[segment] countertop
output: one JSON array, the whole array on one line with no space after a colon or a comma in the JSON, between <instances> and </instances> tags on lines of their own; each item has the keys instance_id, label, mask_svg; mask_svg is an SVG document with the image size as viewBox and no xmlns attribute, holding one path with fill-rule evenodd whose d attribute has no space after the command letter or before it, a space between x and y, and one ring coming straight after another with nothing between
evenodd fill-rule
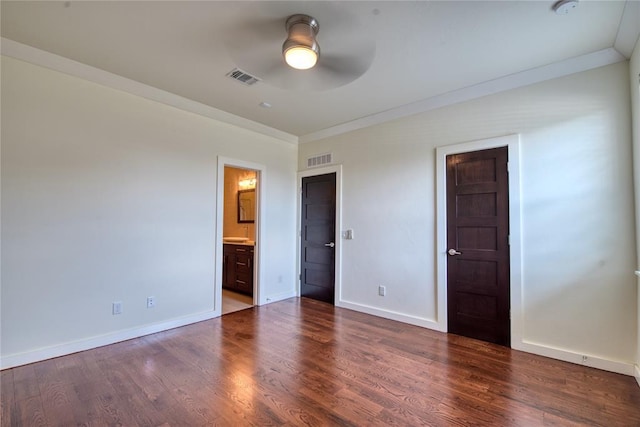
<instances>
[{"instance_id":1,"label":"countertop","mask_svg":"<svg viewBox=\"0 0 640 427\"><path fill-rule=\"evenodd\" d=\"M224 241L223 239L223 244L237 245L248 246L255 246L255 242L254 241L238 242L234 242Z\"/></svg>"}]
</instances>

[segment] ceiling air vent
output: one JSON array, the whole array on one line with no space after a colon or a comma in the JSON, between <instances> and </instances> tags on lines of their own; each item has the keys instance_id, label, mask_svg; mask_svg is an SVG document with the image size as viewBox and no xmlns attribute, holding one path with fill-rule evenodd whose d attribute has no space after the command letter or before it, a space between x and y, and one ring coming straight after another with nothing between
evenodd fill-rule
<instances>
[{"instance_id":1,"label":"ceiling air vent","mask_svg":"<svg viewBox=\"0 0 640 427\"><path fill-rule=\"evenodd\" d=\"M245 72L235 67L233 70L226 74L226 76L246 85L250 86L260 81L260 79Z\"/></svg>"},{"instance_id":2,"label":"ceiling air vent","mask_svg":"<svg viewBox=\"0 0 640 427\"><path fill-rule=\"evenodd\" d=\"M332 163L332 155L333 154L329 153L327 154L323 154L308 158L307 161L307 167L309 168L316 167Z\"/></svg>"}]
</instances>

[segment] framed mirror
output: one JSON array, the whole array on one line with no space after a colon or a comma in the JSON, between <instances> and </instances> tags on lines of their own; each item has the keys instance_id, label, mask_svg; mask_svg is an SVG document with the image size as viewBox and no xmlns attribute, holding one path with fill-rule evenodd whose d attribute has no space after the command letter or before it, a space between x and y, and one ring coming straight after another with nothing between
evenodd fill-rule
<instances>
[{"instance_id":1,"label":"framed mirror","mask_svg":"<svg viewBox=\"0 0 640 427\"><path fill-rule=\"evenodd\" d=\"M238 223L255 223L255 189L250 189L248 190L239 190L237 194L237 203Z\"/></svg>"}]
</instances>

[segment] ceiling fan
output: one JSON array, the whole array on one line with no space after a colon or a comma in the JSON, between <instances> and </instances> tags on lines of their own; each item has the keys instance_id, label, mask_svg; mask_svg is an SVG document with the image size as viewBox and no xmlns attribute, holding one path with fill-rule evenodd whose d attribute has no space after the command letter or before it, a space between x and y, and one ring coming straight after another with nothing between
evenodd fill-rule
<instances>
[{"instance_id":1,"label":"ceiling fan","mask_svg":"<svg viewBox=\"0 0 640 427\"><path fill-rule=\"evenodd\" d=\"M225 43L229 53L238 68L260 79L263 83L287 90L328 90L349 84L364 74L372 64L375 54L375 44L371 32L366 28L364 23L349 12L326 7L304 13L284 13L274 10L270 15L249 19L245 18L228 30L228 38ZM288 59L298 53L311 62L300 64Z\"/></svg>"}]
</instances>

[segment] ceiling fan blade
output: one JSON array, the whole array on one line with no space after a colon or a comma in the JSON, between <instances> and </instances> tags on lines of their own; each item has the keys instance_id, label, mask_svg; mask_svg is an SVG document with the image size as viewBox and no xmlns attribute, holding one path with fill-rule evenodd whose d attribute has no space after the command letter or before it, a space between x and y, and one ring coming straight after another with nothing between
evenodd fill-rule
<instances>
[{"instance_id":1,"label":"ceiling fan blade","mask_svg":"<svg viewBox=\"0 0 640 427\"><path fill-rule=\"evenodd\" d=\"M308 70L296 70L286 65L281 56L265 55L260 52L256 52L254 67L248 63L243 70L252 74L261 79L266 84L288 90L306 90L321 91L336 88L351 83L360 77L369 69L375 55L375 49L368 52L361 52L357 55L322 55L317 66Z\"/></svg>"},{"instance_id":2,"label":"ceiling fan blade","mask_svg":"<svg viewBox=\"0 0 640 427\"><path fill-rule=\"evenodd\" d=\"M238 67L261 78L260 74L270 67L270 63L273 58L277 58L281 51L281 47L286 34L282 19L268 18L262 19L248 19L243 21L241 25L234 25L230 27L225 38L224 44L230 56Z\"/></svg>"},{"instance_id":3,"label":"ceiling fan blade","mask_svg":"<svg viewBox=\"0 0 640 427\"><path fill-rule=\"evenodd\" d=\"M375 56L375 51L373 48L371 51L358 53L353 55L323 55L319 64L319 68L328 72L358 77L365 73L370 67Z\"/></svg>"},{"instance_id":4,"label":"ceiling fan blade","mask_svg":"<svg viewBox=\"0 0 640 427\"><path fill-rule=\"evenodd\" d=\"M255 42L276 41L283 40L286 34L283 18L279 17L266 17L262 18L253 18L243 19L241 23L230 23L225 31L226 35L225 39L225 43L234 43L234 41L250 41Z\"/></svg>"},{"instance_id":5,"label":"ceiling fan blade","mask_svg":"<svg viewBox=\"0 0 640 427\"><path fill-rule=\"evenodd\" d=\"M284 63L283 59L276 64L274 60L270 69L265 71L262 78L264 83L286 90L293 90L295 91L308 90L310 82L313 81L312 70L297 70L293 69Z\"/></svg>"},{"instance_id":6,"label":"ceiling fan blade","mask_svg":"<svg viewBox=\"0 0 640 427\"><path fill-rule=\"evenodd\" d=\"M303 89L318 91L329 90L346 85L356 80L364 74L371 66L375 53L375 49L371 49L367 51L361 51L353 55L322 55L317 66L312 69L301 73L294 70L295 76L288 82L289 86L294 84L298 90Z\"/></svg>"}]
</instances>

